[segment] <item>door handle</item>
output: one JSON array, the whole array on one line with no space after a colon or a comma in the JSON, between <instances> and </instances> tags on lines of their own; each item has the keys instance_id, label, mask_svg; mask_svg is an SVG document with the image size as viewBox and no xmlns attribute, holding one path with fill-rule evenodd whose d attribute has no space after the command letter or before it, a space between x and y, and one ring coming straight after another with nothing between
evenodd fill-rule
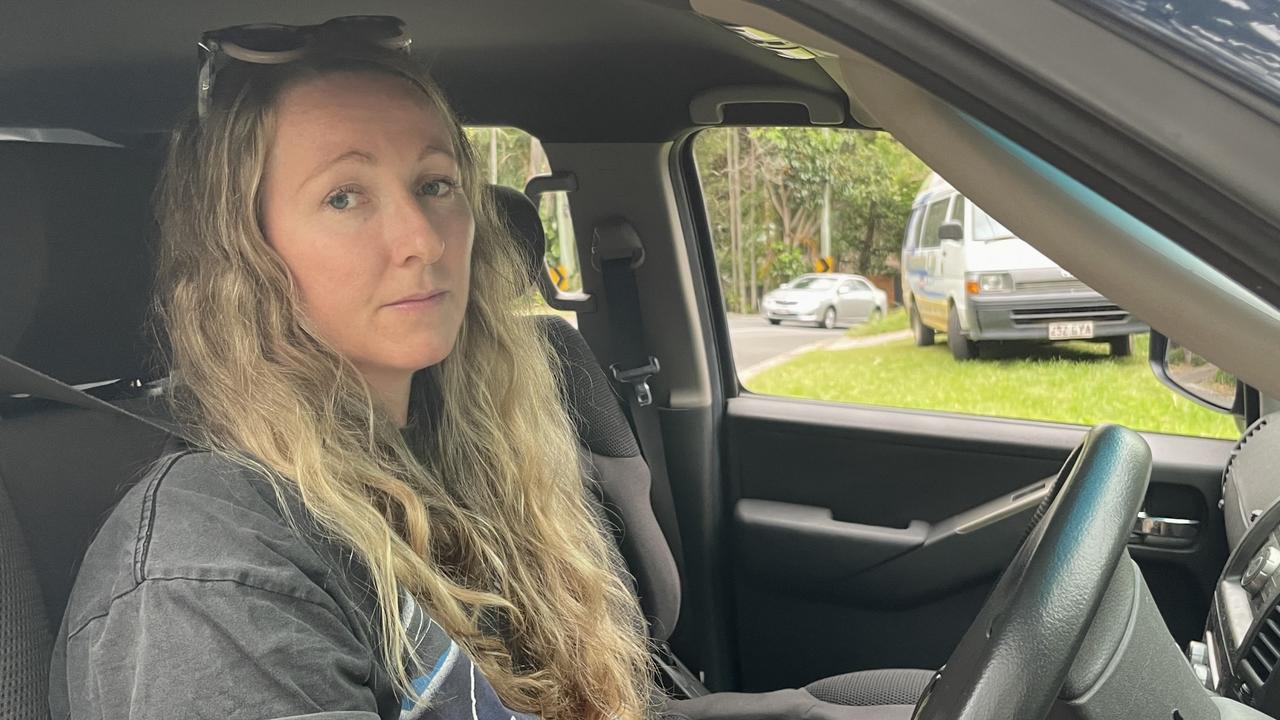
<instances>
[{"instance_id":1,"label":"door handle","mask_svg":"<svg viewBox=\"0 0 1280 720\"><path fill-rule=\"evenodd\" d=\"M1155 546L1183 546L1192 544L1199 534L1200 521L1181 518L1150 516L1144 511L1139 511L1130 536L1131 543Z\"/></svg>"}]
</instances>

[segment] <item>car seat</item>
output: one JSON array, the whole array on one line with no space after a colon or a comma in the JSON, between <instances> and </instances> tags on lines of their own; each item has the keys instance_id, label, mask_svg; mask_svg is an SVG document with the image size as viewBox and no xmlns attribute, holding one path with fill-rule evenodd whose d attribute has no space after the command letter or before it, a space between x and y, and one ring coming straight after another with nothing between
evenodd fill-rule
<instances>
[{"instance_id":1,"label":"car seat","mask_svg":"<svg viewBox=\"0 0 1280 720\"><path fill-rule=\"evenodd\" d=\"M563 393L583 446L589 452L588 473L597 484L606 506L613 513L621 552L635 579L636 590L654 642L665 645L678 620L681 589L679 576L673 576L672 539L664 536L654 513L651 493L669 490L653 483L635 436L609 381L583 336L562 317L542 317L559 357L565 379ZM806 709L828 705L913 707L935 671L914 669L876 669L849 673L818 680L802 689L760 694L710 693L671 705L692 718L773 717L760 714L766 707L776 708L781 717L819 717L824 715L803 715ZM544 282L545 229L533 201L515 189L494 186L501 213L516 236L522 241L532 284L544 293L552 286ZM831 709L832 717L859 717L849 711ZM886 711L865 717L890 717Z\"/></svg>"},{"instance_id":2,"label":"car seat","mask_svg":"<svg viewBox=\"0 0 1280 720\"><path fill-rule=\"evenodd\" d=\"M157 163L138 152L113 147L0 141L0 345L0 354L49 374L137 414L159 416L162 412L144 319L150 300L152 222L148 208ZM83 552L112 505L178 440L160 428L119 414L91 410L33 397L18 397L0 381L0 720L46 719L49 652ZM566 401L581 438L589 474L618 530L617 536L655 641L667 640L679 615L680 583L673 554L653 514L649 472L612 389L582 336L561 318L541 319L561 365ZM841 705L896 705L909 710L932 672L876 670L827 678L802 689L759 694L713 693L670 704L671 717L761 717L766 708L778 709L778 717L886 717L890 715L828 714ZM520 192L495 188L500 204L528 254L532 268L541 268L545 240L535 207Z\"/></svg>"}]
</instances>

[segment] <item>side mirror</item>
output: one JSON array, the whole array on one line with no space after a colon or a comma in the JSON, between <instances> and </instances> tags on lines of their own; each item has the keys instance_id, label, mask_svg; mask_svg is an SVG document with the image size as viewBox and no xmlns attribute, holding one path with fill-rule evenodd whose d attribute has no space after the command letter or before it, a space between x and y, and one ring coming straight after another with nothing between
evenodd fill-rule
<instances>
[{"instance_id":1,"label":"side mirror","mask_svg":"<svg viewBox=\"0 0 1280 720\"><path fill-rule=\"evenodd\" d=\"M793 285L789 282L783 282L779 287L779 289L788 289Z\"/></svg>"},{"instance_id":2,"label":"side mirror","mask_svg":"<svg viewBox=\"0 0 1280 720\"><path fill-rule=\"evenodd\" d=\"M956 221L948 221L940 225L937 232L940 241L946 241L950 240L959 242L963 240L963 227L961 223Z\"/></svg>"},{"instance_id":3,"label":"side mirror","mask_svg":"<svg viewBox=\"0 0 1280 720\"><path fill-rule=\"evenodd\" d=\"M1150 335L1149 359L1152 370L1162 382L1177 392L1210 409L1240 415L1244 415L1244 386L1235 377L1193 351L1153 330Z\"/></svg>"}]
</instances>

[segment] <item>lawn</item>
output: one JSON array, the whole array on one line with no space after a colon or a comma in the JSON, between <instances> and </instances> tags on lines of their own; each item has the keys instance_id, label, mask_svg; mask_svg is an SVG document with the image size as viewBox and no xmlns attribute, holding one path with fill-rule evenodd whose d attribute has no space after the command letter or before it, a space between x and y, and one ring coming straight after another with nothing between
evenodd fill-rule
<instances>
[{"instance_id":1,"label":"lawn","mask_svg":"<svg viewBox=\"0 0 1280 720\"><path fill-rule=\"evenodd\" d=\"M1207 410L1163 386L1147 366L1147 336L1138 337L1133 357L1118 359L1107 357L1105 344L1077 343L1004 347L978 361L958 362L952 358L940 333L937 345L917 348L909 338L874 346L834 351L816 350L750 378L747 389L765 394L1092 425L1112 421L1135 429L1235 439L1240 434L1231 416Z\"/></svg>"},{"instance_id":2,"label":"lawn","mask_svg":"<svg viewBox=\"0 0 1280 720\"><path fill-rule=\"evenodd\" d=\"M878 320L854 326L848 330L847 335L851 337L863 337L908 329L909 325L906 309L900 306L889 311Z\"/></svg>"}]
</instances>

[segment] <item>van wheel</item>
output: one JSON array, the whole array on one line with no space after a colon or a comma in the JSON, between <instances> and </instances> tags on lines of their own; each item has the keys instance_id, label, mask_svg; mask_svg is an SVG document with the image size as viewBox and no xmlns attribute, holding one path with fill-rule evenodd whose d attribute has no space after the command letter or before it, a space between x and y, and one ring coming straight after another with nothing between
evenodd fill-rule
<instances>
[{"instance_id":1,"label":"van wheel","mask_svg":"<svg viewBox=\"0 0 1280 720\"><path fill-rule=\"evenodd\" d=\"M965 337L961 329L958 313L954 305L950 307L948 318L947 344L954 358L961 361L973 359L979 357L979 345L976 341L972 341Z\"/></svg>"},{"instance_id":2,"label":"van wheel","mask_svg":"<svg viewBox=\"0 0 1280 720\"><path fill-rule=\"evenodd\" d=\"M828 307L824 313L821 320L819 321L818 326L827 329L833 329L836 327L837 319L837 313L835 307Z\"/></svg>"},{"instance_id":3,"label":"van wheel","mask_svg":"<svg viewBox=\"0 0 1280 720\"><path fill-rule=\"evenodd\" d=\"M1122 336L1114 337L1108 339L1110 353L1111 357L1122 358L1131 356L1133 352L1133 344L1131 335L1126 335Z\"/></svg>"},{"instance_id":4,"label":"van wheel","mask_svg":"<svg viewBox=\"0 0 1280 720\"><path fill-rule=\"evenodd\" d=\"M935 344L935 330L924 325L919 315L916 305L913 302L908 308L910 324L915 345L923 347Z\"/></svg>"},{"instance_id":5,"label":"van wheel","mask_svg":"<svg viewBox=\"0 0 1280 720\"><path fill-rule=\"evenodd\" d=\"M780 319L766 318L767 319L769 324L774 325L778 325L782 322L781 321Z\"/></svg>"}]
</instances>

